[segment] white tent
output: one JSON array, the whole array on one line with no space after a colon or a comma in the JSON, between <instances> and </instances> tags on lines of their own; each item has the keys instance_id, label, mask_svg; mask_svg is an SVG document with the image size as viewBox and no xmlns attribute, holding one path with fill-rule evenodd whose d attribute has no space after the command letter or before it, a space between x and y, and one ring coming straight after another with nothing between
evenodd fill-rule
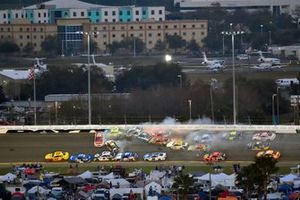
<instances>
[{"instance_id":1,"label":"white tent","mask_svg":"<svg viewBox=\"0 0 300 200\"><path fill-rule=\"evenodd\" d=\"M107 180L107 182L112 184L113 187L125 188L129 188L130 187L130 183L126 180L122 178L118 179L111 179Z\"/></svg>"},{"instance_id":2,"label":"white tent","mask_svg":"<svg viewBox=\"0 0 300 200\"><path fill-rule=\"evenodd\" d=\"M281 178L280 179L280 183L289 182L293 182L294 180L295 179L299 177L293 174L289 174L287 175L286 175Z\"/></svg>"},{"instance_id":3,"label":"white tent","mask_svg":"<svg viewBox=\"0 0 300 200\"><path fill-rule=\"evenodd\" d=\"M79 175L77 176L82 178L84 179L91 178L93 177L92 171L91 173L88 169L88 171L86 171Z\"/></svg>"},{"instance_id":4,"label":"white tent","mask_svg":"<svg viewBox=\"0 0 300 200\"><path fill-rule=\"evenodd\" d=\"M8 182L12 181L16 179L16 175L15 175L11 173L7 173L6 175L2 176L0 180L3 181L7 181Z\"/></svg>"},{"instance_id":5,"label":"white tent","mask_svg":"<svg viewBox=\"0 0 300 200\"><path fill-rule=\"evenodd\" d=\"M162 186L159 184L153 181L151 182L144 187L146 195L149 194L150 190L151 187L152 191L153 192L157 192L155 193L161 194Z\"/></svg>"},{"instance_id":6,"label":"white tent","mask_svg":"<svg viewBox=\"0 0 300 200\"><path fill-rule=\"evenodd\" d=\"M207 173L199 178L199 180L209 181L211 178L211 182L212 186L215 186L219 184L225 186L234 186L235 184L234 185L235 180L235 176L231 175L228 175L224 173L214 174Z\"/></svg>"},{"instance_id":7,"label":"white tent","mask_svg":"<svg viewBox=\"0 0 300 200\"><path fill-rule=\"evenodd\" d=\"M47 189L42 188L44 187L39 186L35 186L33 187L29 190L28 191L29 194L33 194L37 193L42 194L47 194L51 191Z\"/></svg>"}]
</instances>

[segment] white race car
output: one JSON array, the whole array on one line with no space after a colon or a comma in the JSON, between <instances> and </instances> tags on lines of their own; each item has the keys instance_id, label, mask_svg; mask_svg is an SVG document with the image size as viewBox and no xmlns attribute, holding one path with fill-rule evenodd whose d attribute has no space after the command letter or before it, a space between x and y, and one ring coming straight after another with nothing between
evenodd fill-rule
<instances>
[{"instance_id":1,"label":"white race car","mask_svg":"<svg viewBox=\"0 0 300 200\"><path fill-rule=\"evenodd\" d=\"M254 134L252 138L252 140L261 141L273 141L275 139L276 135L274 132L265 131L263 132L259 132Z\"/></svg>"},{"instance_id":2,"label":"white race car","mask_svg":"<svg viewBox=\"0 0 300 200\"><path fill-rule=\"evenodd\" d=\"M162 161L166 160L167 156L165 152L155 152L153 153L145 154L144 156L144 160L147 161Z\"/></svg>"},{"instance_id":3,"label":"white race car","mask_svg":"<svg viewBox=\"0 0 300 200\"><path fill-rule=\"evenodd\" d=\"M114 157L114 154L112 152L108 151L104 151L100 154L95 154L94 157L94 161L98 161L102 162L107 161L112 161Z\"/></svg>"}]
</instances>

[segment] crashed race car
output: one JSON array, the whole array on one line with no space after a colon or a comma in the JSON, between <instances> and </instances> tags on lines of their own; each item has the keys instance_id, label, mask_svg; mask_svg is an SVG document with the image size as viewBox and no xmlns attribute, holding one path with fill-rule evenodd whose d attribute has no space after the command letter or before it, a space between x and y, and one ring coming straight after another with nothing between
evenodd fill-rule
<instances>
[{"instance_id":1,"label":"crashed race car","mask_svg":"<svg viewBox=\"0 0 300 200\"><path fill-rule=\"evenodd\" d=\"M186 150L188 147L188 143L187 143L180 139L175 139L171 140L168 144L167 142L166 147L170 148L174 150Z\"/></svg>"},{"instance_id":2,"label":"crashed race car","mask_svg":"<svg viewBox=\"0 0 300 200\"><path fill-rule=\"evenodd\" d=\"M259 141L272 141L276 138L276 134L274 132L266 131L262 131L264 132L259 132L254 134L252 138L252 140Z\"/></svg>"},{"instance_id":3,"label":"crashed race car","mask_svg":"<svg viewBox=\"0 0 300 200\"><path fill-rule=\"evenodd\" d=\"M266 141L265 142L261 141L254 141L256 142L251 142L247 144L247 147L252 150L268 150L270 147L270 142Z\"/></svg>"},{"instance_id":4,"label":"crashed race car","mask_svg":"<svg viewBox=\"0 0 300 200\"><path fill-rule=\"evenodd\" d=\"M268 151L261 151L257 153L256 157L265 157L263 156L267 157L271 157L275 159L276 160L280 160L278 159L282 156L281 155L279 151L270 150L266 150Z\"/></svg>"},{"instance_id":5,"label":"crashed race car","mask_svg":"<svg viewBox=\"0 0 300 200\"><path fill-rule=\"evenodd\" d=\"M149 143L153 144L162 145L166 145L168 143L169 139L164 135L160 133L157 133L156 135L155 133L149 141Z\"/></svg>"},{"instance_id":6,"label":"crashed race car","mask_svg":"<svg viewBox=\"0 0 300 200\"><path fill-rule=\"evenodd\" d=\"M203 160L209 162L213 162L222 161L226 160L226 154L221 152L214 152L210 154L206 154L203 156Z\"/></svg>"},{"instance_id":7,"label":"crashed race car","mask_svg":"<svg viewBox=\"0 0 300 200\"><path fill-rule=\"evenodd\" d=\"M187 150L190 151L208 151L210 150L210 146L207 144L193 144L195 145L190 145Z\"/></svg>"},{"instance_id":8,"label":"crashed race car","mask_svg":"<svg viewBox=\"0 0 300 200\"><path fill-rule=\"evenodd\" d=\"M105 131L99 131L101 130L97 131L96 130L94 137L94 146L97 147L101 147L103 146L105 141L104 142L104 137Z\"/></svg>"},{"instance_id":9,"label":"crashed race car","mask_svg":"<svg viewBox=\"0 0 300 200\"><path fill-rule=\"evenodd\" d=\"M167 156L168 155L164 152L152 152L154 153L149 153L144 155L144 160L147 161L162 161L166 160Z\"/></svg>"},{"instance_id":10,"label":"crashed race car","mask_svg":"<svg viewBox=\"0 0 300 200\"><path fill-rule=\"evenodd\" d=\"M232 141L237 140L241 138L241 133L236 131L233 131L229 132L223 134L223 139L228 141Z\"/></svg>"},{"instance_id":11,"label":"crashed race car","mask_svg":"<svg viewBox=\"0 0 300 200\"><path fill-rule=\"evenodd\" d=\"M105 145L108 149L110 151L114 153L115 153L119 152L119 148L115 141L113 140L107 140L105 143Z\"/></svg>"}]
</instances>

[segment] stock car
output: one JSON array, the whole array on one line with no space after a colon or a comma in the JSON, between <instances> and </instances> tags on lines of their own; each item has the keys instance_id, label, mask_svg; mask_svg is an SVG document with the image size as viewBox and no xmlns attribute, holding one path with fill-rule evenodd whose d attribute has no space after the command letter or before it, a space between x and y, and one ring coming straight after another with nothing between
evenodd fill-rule
<instances>
[{"instance_id":1,"label":"stock car","mask_svg":"<svg viewBox=\"0 0 300 200\"><path fill-rule=\"evenodd\" d=\"M188 148L188 143L183 141L184 140L178 139L174 139L172 140L166 144L166 147L170 148L174 150L184 150Z\"/></svg>"},{"instance_id":2,"label":"stock car","mask_svg":"<svg viewBox=\"0 0 300 200\"><path fill-rule=\"evenodd\" d=\"M261 141L273 141L275 139L276 135L274 132L266 131L262 131L264 132L259 132L254 134L252 138L252 140Z\"/></svg>"},{"instance_id":3,"label":"stock car","mask_svg":"<svg viewBox=\"0 0 300 200\"><path fill-rule=\"evenodd\" d=\"M94 146L97 147L102 147L104 144L105 143L104 138L104 133L105 135L104 131L97 131L95 132L94 141Z\"/></svg>"},{"instance_id":4,"label":"stock car","mask_svg":"<svg viewBox=\"0 0 300 200\"><path fill-rule=\"evenodd\" d=\"M138 136L137 134L137 138L141 140L143 140L147 142L149 142L152 137L151 138L150 134L143 132L141 132Z\"/></svg>"},{"instance_id":5,"label":"stock car","mask_svg":"<svg viewBox=\"0 0 300 200\"><path fill-rule=\"evenodd\" d=\"M162 161L166 160L167 156L168 155L164 152L152 152L154 153L149 153L144 155L144 157L143 157L145 161Z\"/></svg>"},{"instance_id":6,"label":"stock car","mask_svg":"<svg viewBox=\"0 0 300 200\"><path fill-rule=\"evenodd\" d=\"M270 142L268 141L253 141L255 142L251 142L247 144L248 148L252 150L268 150L270 147Z\"/></svg>"},{"instance_id":7,"label":"stock car","mask_svg":"<svg viewBox=\"0 0 300 200\"><path fill-rule=\"evenodd\" d=\"M197 143L211 143L213 140L213 136L210 134L200 134L202 135L198 135L194 136L193 141Z\"/></svg>"},{"instance_id":8,"label":"stock car","mask_svg":"<svg viewBox=\"0 0 300 200\"><path fill-rule=\"evenodd\" d=\"M83 163L90 162L94 160L93 155L89 154L80 153L78 154L74 154L70 156L69 161L70 162Z\"/></svg>"},{"instance_id":9,"label":"stock car","mask_svg":"<svg viewBox=\"0 0 300 200\"><path fill-rule=\"evenodd\" d=\"M138 154L134 152L121 152L117 154L114 159L116 161L136 161L138 158Z\"/></svg>"},{"instance_id":10,"label":"stock car","mask_svg":"<svg viewBox=\"0 0 300 200\"><path fill-rule=\"evenodd\" d=\"M104 151L100 154L95 154L94 157L94 161L101 161L99 162L106 161L111 161L113 160L115 156L114 153L113 153L109 151Z\"/></svg>"},{"instance_id":11,"label":"stock car","mask_svg":"<svg viewBox=\"0 0 300 200\"><path fill-rule=\"evenodd\" d=\"M205 144L202 143L198 144L190 145L187 150L190 151L209 151L210 147L208 144Z\"/></svg>"},{"instance_id":12,"label":"stock car","mask_svg":"<svg viewBox=\"0 0 300 200\"><path fill-rule=\"evenodd\" d=\"M268 151L261 151L257 153L256 157L260 157L265 156L274 158L276 160L280 160L278 159L282 156L281 155L279 151L270 150L266 150Z\"/></svg>"},{"instance_id":13,"label":"stock car","mask_svg":"<svg viewBox=\"0 0 300 200\"><path fill-rule=\"evenodd\" d=\"M107 140L106 142L105 140L105 145L109 150L110 151L114 153L117 153L119 151L119 147L118 146L114 140Z\"/></svg>"},{"instance_id":14,"label":"stock car","mask_svg":"<svg viewBox=\"0 0 300 200\"><path fill-rule=\"evenodd\" d=\"M241 135L241 133L236 131L233 131L225 133L224 132L223 137L224 139L230 141L236 140L240 139Z\"/></svg>"},{"instance_id":15,"label":"stock car","mask_svg":"<svg viewBox=\"0 0 300 200\"><path fill-rule=\"evenodd\" d=\"M107 138L112 139L122 139L126 136L125 135L118 127L113 127L108 131L107 136Z\"/></svg>"},{"instance_id":16,"label":"stock car","mask_svg":"<svg viewBox=\"0 0 300 200\"><path fill-rule=\"evenodd\" d=\"M140 127L134 127L129 129L125 132L129 135L132 135L137 136L143 132L143 129Z\"/></svg>"},{"instance_id":17,"label":"stock car","mask_svg":"<svg viewBox=\"0 0 300 200\"><path fill-rule=\"evenodd\" d=\"M161 133L156 133L158 134L154 134L152 138L149 140L149 143L161 145L165 145L167 144L169 139L164 135Z\"/></svg>"},{"instance_id":18,"label":"stock car","mask_svg":"<svg viewBox=\"0 0 300 200\"><path fill-rule=\"evenodd\" d=\"M206 154L203 156L203 160L209 162L218 161L222 161L226 160L226 154L221 152L212 152L214 153Z\"/></svg>"},{"instance_id":19,"label":"stock car","mask_svg":"<svg viewBox=\"0 0 300 200\"><path fill-rule=\"evenodd\" d=\"M45 156L45 160L50 162L54 162L67 161L69 158L69 154L68 152L58 151L54 151L56 152L46 154Z\"/></svg>"}]
</instances>

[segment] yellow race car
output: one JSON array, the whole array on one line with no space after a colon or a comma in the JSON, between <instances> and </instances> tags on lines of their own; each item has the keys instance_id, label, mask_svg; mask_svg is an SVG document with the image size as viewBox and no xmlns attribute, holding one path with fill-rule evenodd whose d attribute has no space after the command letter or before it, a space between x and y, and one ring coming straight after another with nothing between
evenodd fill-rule
<instances>
[{"instance_id":1,"label":"yellow race car","mask_svg":"<svg viewBox=\"0 0 300 200\"><path fill-rule=\"evenodd\" d=\"M46 154L45 156L45 160L49 162L53 162L68 161L69 157L69 153L68 152L58 151L54 151L56 152Z\"/></svg>"}]
</instances>

